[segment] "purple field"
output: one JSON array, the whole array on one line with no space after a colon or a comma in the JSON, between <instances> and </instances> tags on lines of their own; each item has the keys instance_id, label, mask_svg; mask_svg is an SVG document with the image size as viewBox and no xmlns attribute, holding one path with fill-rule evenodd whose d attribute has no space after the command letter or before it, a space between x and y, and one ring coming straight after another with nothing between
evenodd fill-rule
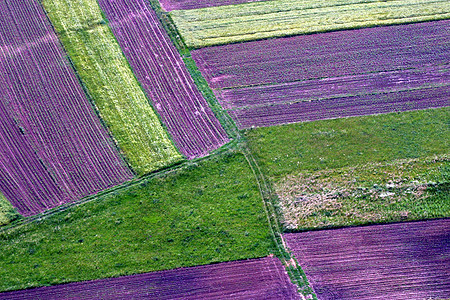
<instances>
[{"instance_id":1,"label":"purple field","mask_svg":"<svg viewBox=\"0 0 450 300\"><path fill-rule=\"evenodd\" d=\"M199 299L267 299L279 300L300 299L283 266L277 258L266 257L266 258L232 262L155 272L123 277L75 283L10 292L0 293L0 299L106 299Z\"/></svg>"},{"instance_id":2,"label":"purple field","mask_svg":"<svg viewBox=\"0 0 450 300\"><path fill-rule=\"evenodd\" d=\"M430 97L429 106L423 96L430 87L448 87L450 83L450 75L448 58L450 54L449 20L434 22L353 30L266 40L205 48L192 51L193 58L223 107L228 110L241 128L247 128L253 126L265 126L310 120L389 112L386 106L377 110L372 103L389 101L393 111L448 106L450 102L445 88L438 101ZM355 100L370 102L359 107L353 107ZM412 104L393 103L394 99ZM388 93L392 96L391 100L382 98ZM310 111L316 111L315 116L309 116ZM412 95L408 100L403 95ZM345 101L353 102L345 106ZM300 112L307 114L296 116ZM365 106L370 109L365 112ZM413 103L419 99L420 103Z\"/></svg>"},{"instance_id":3,"label":"purple field","mask_svg":"<svg viewBox=\"0 0 450 300\"><path fill-rule=\"evenodd\" d=\"M162 8L167 11L177 10L194 9L209 7L215 6L232 5L244 3L254 2L269 1L267 0L159 0Z\"/></svg>"},{"instance_id":4,"label":"purple field","mask_svg":"<svg viewBox=\"0 0 450 300\"><path fill-rule=\"evenodd\" d=\"M138 79L169 132L179 150L189 159L202 156L228 142L228 136L213 113L207 102L194 83L181 57L160 24L148 1L144 0L129 1L123 0L99 0L99 4L109 20L111 28L132 68Z\"/></svg>"},{"instance_id":5,"label":"purple field","mask_svg":"<svg viewBox=\"0 0 450 300\"><path fill-rule=\"evenodd\" d=\"M121 183L132 178L132 174L121 158L106 130L102 125L85 95L46 16L37 1L14 0L0 2L0 84L0 190L18 211L22 215L29 216L64 203L69 202Z\"/></svg>"},{"instance_id":6,"label":"purple field","mask_svg":"<svg viewBox=\"0 0 450 300\"><path fill-rule=\"evenodd\" d=\"M283 234L288 246L293 252L320 300L353 300L394 299L398 300L425 299L448 299L450 295L449 269L450 263L450 219L360 227L287 234Z\"/></svg>"}]
</instances>

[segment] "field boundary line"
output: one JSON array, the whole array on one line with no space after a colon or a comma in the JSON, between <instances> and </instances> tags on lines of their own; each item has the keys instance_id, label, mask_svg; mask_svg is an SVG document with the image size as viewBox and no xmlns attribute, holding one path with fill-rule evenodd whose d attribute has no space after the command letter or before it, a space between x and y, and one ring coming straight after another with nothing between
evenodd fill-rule
<instances>
[{"instance_id":1,"label":"field boundary line","mask_svg":"<svg viewBox=\"0 0 450 300\"><path fill-rule=\"evenodd\" d=\"M242 141L241 150L254 174L262 199L264 208L268 221L272 236L276 245L277 255L282 262L291 280L297 287L299 293L303 299L313 299L317 300L317 297L312 289L304 272L295 258L288 249L282 235L282 232L274 203L275 199L274 195L257 162L247 146L246 141Z\"/></svg>"}]
</instances>

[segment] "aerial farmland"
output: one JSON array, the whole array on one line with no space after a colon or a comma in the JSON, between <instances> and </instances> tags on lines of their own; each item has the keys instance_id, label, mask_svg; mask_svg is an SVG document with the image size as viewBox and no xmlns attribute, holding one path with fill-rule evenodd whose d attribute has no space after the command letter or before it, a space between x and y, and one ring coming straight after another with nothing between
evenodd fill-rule
<instances>
[{"instance_id":1,"label":"aerial farmland","mask_svg":"<svg viewBox=\"0 0 450 300\"><path fill-rule=\"evenodd\" d=\"M450 2L442 0L215 0L0 0L0 299L338 299L450 299Z\"/></svg>"}]
</instances>

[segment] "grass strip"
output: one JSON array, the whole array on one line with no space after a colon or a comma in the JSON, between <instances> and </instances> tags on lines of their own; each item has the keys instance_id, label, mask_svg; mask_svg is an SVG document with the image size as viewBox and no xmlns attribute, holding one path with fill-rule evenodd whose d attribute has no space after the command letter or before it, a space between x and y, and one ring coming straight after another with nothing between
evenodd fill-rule
<instances>
[{"instance_id":1,"label":"grass strip","mask_svg":"<svg viewBox=\"0 0 450 300\"><path fill-rule=\"evenodd\" d=\"M105 23L104 19L96 1L92 0L78 1L77 5L65 0L51 1L44 0L42 3L68 54L85 88L93 100L100 116L104 121L130 165L140 176L181 160L181 155L178 153L138 83L109 27Z\"/></svg>"},{"instance_id":2,"label":"grass strip","mask_svg":"<svg viewBox=\"0 0 450 300\"><path fill-rule=\"evenodd\" d=\"M0 275L3 279L0 284L1 291L27 288L53 284L117 276L241 259L263 257L273 252L274 247L259 191L252 172L244 156L239 153L229 152L197 162L189 164L184 168L165 174L141 180L136 184L99 197L95 200L50 216L42 220L11 229L0 234Z\"/></svg>"},{"instance_id":3,"label":"grass strip","mask_svg":"<svg viewBox=\"0 0 450 300\"><path fill-rule=\"evenodd\" d=\"M318 0L299 1L295 0L276 0L278 1L257 2L189 10L171 11L170 15L186 45L191 48L195 48L269 38L322 32L338 30L419 22L447 19L450 18L450 4L444 0L388 0L384 1L372 0Z\"/></svg>"}]
</instances>

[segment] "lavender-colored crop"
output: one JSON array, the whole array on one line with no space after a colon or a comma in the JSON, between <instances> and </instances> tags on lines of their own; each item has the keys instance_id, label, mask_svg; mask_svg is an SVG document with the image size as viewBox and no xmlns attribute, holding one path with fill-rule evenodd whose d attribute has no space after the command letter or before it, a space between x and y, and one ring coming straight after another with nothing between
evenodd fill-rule
<instances>
[{"instance_id":1,"label":"lavender-colored crop","mask_svg":"<svg viewBox=\"0 0 450 300\"><path fill-rule=\"evenodd\" d=\"M132 178L132 174L120 157L111 139L95 113L75 75L53 30L37 1L9 0L0 2L0 83L0 190L24 217L32 215L61 204L69 202L121 183Z\"/></svg>"},{"instance_id":2,"label":"lavender-colored crop","mask_svg":"<svg viewBox=\"0 0 450 300\"><path fill-rule=\"evenodd\" d=\"M427 221L345 228L333 230L325 230L296 233L284 234L287 245L295 255L319 299L343 299L352 300L397 299L401 300L418 299L446 299L450 296L449 265L450 245L449 241L450 223L449 219Z\"/></svg>"},{"instance_id":3,"label":"lavender-colored crop","mask_svg":"<svg viewBox=\"0 0 450 300\"><path fill-rule=\"evenodd\" d=\"M253 2L270 1L268 0L159 0L162 8L167 11L177 10L194 9L217 6L232 5Z\"/></svg>"},{"instance_id":4,"label":"lavender-colored crop","mask_svg":"<svg viewBox=\"0 0 450 300\"><path fill-rule=\"evenodd\" d=\"M215 116L205 99L195 85L181 57L160 24L158 19L147 0L128 1L124 0L98 0L110 23L110 26L134 72L171 135L176 145L184 155L190 159L202 156L228 142L228 136Z\"/></svg>"},{"instance_id":5,"label":"lavender-colored crop","mask_svg":"<svg viewBox=\"0 0 450 300\"><path fill-rule=\"evenodd\" d=\"M289 300L300 299L295 287L290 281L280 261L276 258L267 257L260 259L246 260L164 271L122 277L75 283L12 292L0 293L0 299L93 299L186 299L271 299L275 300L284 299Z\"/></svg>"},{"instance_id":6,"label":"lavender-colored crop","mask_svg":"<svg viewBox=\"0 0 450 300\"><path fill-rule=\"evenodd\" d=\"M205 48L193 51L192 56L224 108L228 109L240 128L255 126L264 126L334 117L387 112L397 110L427 108L450 105L445 88L441 88L437 99L430 97L426 100L426 92L430 87L448 87L450 83L450 73L448 67L448 59L450 52L449 20L433 22L345 31L267 40ZM376 107L376 103L384 103L389 100L382 97L389 92L391 105ZM353 107L355 101L359 103L360 107ZM394 104L392 100L401 102Z\"/></svg>"}]
</instances>

